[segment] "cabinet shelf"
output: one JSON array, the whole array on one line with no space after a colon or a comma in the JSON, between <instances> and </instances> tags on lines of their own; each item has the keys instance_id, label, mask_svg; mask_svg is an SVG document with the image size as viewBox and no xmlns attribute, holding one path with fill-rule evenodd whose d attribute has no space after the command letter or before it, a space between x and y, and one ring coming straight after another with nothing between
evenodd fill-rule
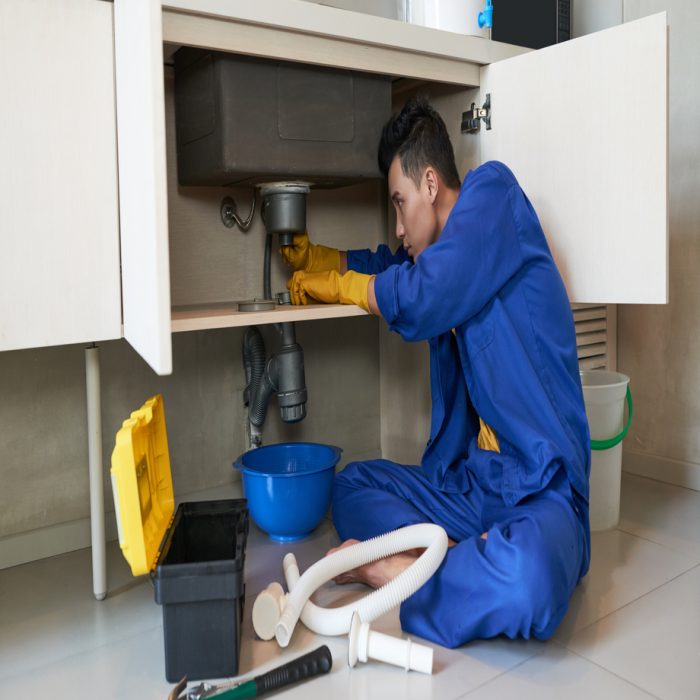
<instances>
[{"instance_id":1,"label":"cabinet shelf","mask_svg":"<svg viewBox=\"0 0 700 700\"><path fill-rule=\"evenodd\" d=\"M353 305L331 304L318 304L302 306L277 305L273 310L258 312L238 312L237 307L238 302L221 302L173 307L171 317L171 332L180 332L254 325L261 325L294 321L304 321L369 315L362 309Z\"/></svg>"},{"instance_id":2,"label":"cabinet shelf","mask_svg":"<svg viewBox=\"0 0 700 700\"><path fill-rule=\"evenodd\" d=\"M476 37L449 32L311 3L291 2L287 0L268 0L262 3L251 3L246 0L162 0L162 40L168 44L205 47L217 50L384 74L468 86L479 86L479 67L529 51L529 49Z\"/></svg>"}]
</instances>

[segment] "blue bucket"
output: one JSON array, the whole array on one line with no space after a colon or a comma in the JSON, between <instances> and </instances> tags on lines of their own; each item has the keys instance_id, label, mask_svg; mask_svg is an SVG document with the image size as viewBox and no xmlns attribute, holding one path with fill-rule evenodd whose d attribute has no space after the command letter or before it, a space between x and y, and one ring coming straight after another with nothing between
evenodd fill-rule
<instances>
[{"instance_id":1,"label":"blue bucket","mask_svg":"<svg viewBox=\"0 0 700 700\"><path fill-rule=\"evenodd\" d=\"M339 461L342 451L339 447L314 443L280 443L257 448L244 453L232 465L241 471L244 490L251 516L255 523L273 539L280 541L293 541L307 537L321 521L330 505L335 467Z\"/></svg>"}]
</instances>

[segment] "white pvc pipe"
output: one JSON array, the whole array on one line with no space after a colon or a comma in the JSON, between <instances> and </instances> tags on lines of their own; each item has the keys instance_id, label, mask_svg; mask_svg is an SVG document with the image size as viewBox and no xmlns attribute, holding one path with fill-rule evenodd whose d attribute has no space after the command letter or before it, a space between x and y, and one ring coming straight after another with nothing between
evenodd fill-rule
<instances>
[{"instance_id":1,"label":"white pvc pipe","mask_svg":"<svg viewBox=\"0 0 700 700\"><path fill-rule=\"evenodd\" d=\"M106 596L107 589L105 519L103 479L101 424L100 376L99 347L93 346L85 349L87 412L87 421L89 465L90 505L91 535L93 578L93 592L97 600L103 600Z\"/></svg>"},{"instance_id":2,"label":"white pvc pipe","mask_svg":"<svg viewBox=\"0 0 700 700\"><path fill-rule=\"evenodd\" d=\"M300 577L294 556L290 554L286 555L283 564L290 593L286 596L280 618L274 627L276 640L283 648L288 645L299 617L309 629L319 634L332 636L349 633L353 613L357 610L363 622L371 622L398 605L418 590L435 572L441 564L447 550L448 538L443 528L434 524L417 524L341 549L322 559L312 566ZM318 587L342 573L358 567L410 549L424 547L425 551L404 571L379 589L367 595L360 600L338 608L324 609L310 602L309 598Z\"/></svg>"},{"instance_id":3,"label":"white pvc pipe","mask_svg":"<svg viewBox=\"0 0 700 700\"><path fill-rule=\"evenodd\" d=\"M433 651L431 647L413 642L409 639L402 639L394 637L371 630L369 624L361 621L360 616L356 613L352 618L349 640L348 655L348 663L351 668L355 666L358 660L364 663L371 659L401 667L408 671L413 670L432 675L433 665Z\"/></svg>"}]
</instances>

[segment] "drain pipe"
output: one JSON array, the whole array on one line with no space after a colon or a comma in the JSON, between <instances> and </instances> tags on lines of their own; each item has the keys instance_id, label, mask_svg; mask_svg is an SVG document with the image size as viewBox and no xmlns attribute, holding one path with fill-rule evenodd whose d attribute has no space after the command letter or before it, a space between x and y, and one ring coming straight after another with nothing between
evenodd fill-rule
<instances>
[{"instance_id":1,"label":"drain pipe","mask_svg":"<svg viewBox=\"0 0 700 700\"><path fill-rule=\"evenodd\" d=\"M244 402L249 410L248 432L249 450L262 445L262 430L270 397L276 392L282 421L289 423L298 422L305 417L307 395L304 366L303 350L296 340L294 322L273 324L281 339L281 349L267 360L264 341L258 328L254 326L247 329L243 338L243 359L247 384L244 394ZM270 269L273 233L278 235L280 245L292 245L294 232L306 230L306 196L309 191L308 183L270 183L261 186L263 198L261 213L266 232L263 267L263 305L272 301ZM291 304L289 292L278 295L277 304Z\"/></svg>"},{"instance_id":2,"label":"drain pipe","mask_svg":"<svg viewBox=\"0 0 700 700\"><path fill-rule=\"evenodd\" d=\"M247 385L244 394L244 403L248 406L249 420L249 448L254 448L262 445L262 427L265 421L268 403L272 395L276 393L281 417L284 422L293 423L300 421L306 416L307 391L305 381L303 350L296 341L294 323L284 323L278 325L277 329L281 336L282 345L280 350L266 361L266 352L264 340L257 326L248 327L243 337L242 351Z\"/></svg>"},{"instance_id":3,"label":"drain pipe","mask_svg":"<svg viewBox=\"0 0 700 700\"><path fill-rule=\"evenodd\" d=\"M266 363L266 352L264 340L259 330L255 325L246 329L242 342L242 351L246 380L246 387L244 391L244 405L248 407L249 420L247 430L250 449L258 447L262 444L262 434L261 427L264 422L270 393L265 390L261 392L260 388L264 383Z\"/></svg>"},{"instance_id":4,"label":"drain pipe","mask_svg":"<svg viewBox=\"0 0 700 700\"><path fill-rule=\"evenodd\" d=\"M263 338L258 328L254 326L247 329L243 339L243 351L245 371L248 384L245 391L244 400L249 409L249 420L256 427L262 427L266 417L268 401L273 394L277 394L281 417L284 422L293 423L302 420L306 414L305 405L307 397L304 374L303 351L296 341L293 324L282 324L282 349L265 362L266 352Z\"/></svg>"}]
</instances>

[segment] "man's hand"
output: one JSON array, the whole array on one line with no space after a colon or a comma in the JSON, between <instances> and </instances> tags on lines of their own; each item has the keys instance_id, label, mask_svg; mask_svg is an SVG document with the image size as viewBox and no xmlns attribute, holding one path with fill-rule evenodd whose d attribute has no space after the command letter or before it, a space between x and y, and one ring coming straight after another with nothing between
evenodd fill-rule
<instances>
[{"instance_id":1,"label":"man's hand","mask_svg":"<svg viewBox=\"0 0 700 700\"><path fill-rule=\"evenodd\" d=\"M308 233L294 233L292 246L281 246L280 253L283 260L292 270L309 272L340 271L340 252L336 249L314 244L309 241Z\"/></svg>"},{"instance_id":2,"label":"man's hand","mask_svg":"<svg viewBox=\"0 0 700 700\"><path fill-rule=\"evenodd\" d=\"M317 272L296 271L287 284L291 294L292 303L296 305L303 305L316 302L329 303L355 304L369 312L368 287L374 276L350 271L341 276L337 271Z\"/></svg>"}]
</instances>

